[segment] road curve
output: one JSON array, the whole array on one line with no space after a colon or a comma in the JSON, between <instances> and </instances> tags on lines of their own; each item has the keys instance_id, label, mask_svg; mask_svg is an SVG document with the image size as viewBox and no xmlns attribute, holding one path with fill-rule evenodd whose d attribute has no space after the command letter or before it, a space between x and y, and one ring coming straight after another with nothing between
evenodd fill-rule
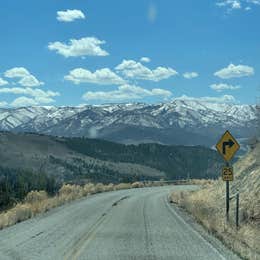
<instances>
[{"instance_id":1,"label":"road curve","mask_svg":"<svg viewBox=\"0 0 260 260\"><path fill-rule=\"evenodd\" d=\"M37 217L0 231L0 260L19 259L70 260L74 259L99 260L135 260L152 260L163 259L167 260L190 259L208 259L212 260L227 259L239 259L222 246L219 246L220 242L208 242L207 238L194 229L192 225L186 222L174 207L168 203L167 196L173 189L191 189L191 186L168 186L160 187L117 191L94 195L89 197L52 210Z\"/></svg>"}]
</instances>

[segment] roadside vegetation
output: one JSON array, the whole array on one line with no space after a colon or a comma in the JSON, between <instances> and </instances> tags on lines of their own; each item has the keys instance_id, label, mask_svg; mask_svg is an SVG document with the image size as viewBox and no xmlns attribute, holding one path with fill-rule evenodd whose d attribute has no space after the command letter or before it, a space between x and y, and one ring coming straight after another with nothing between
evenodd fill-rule
<instances>
[{"instance_id":1,"label":"roadside vegetation","mask_svg":"<svg viewBox=\"0 0 260 260\"><path fill-rule=\"evenodd\" d=\"M161 186L169 185L162 180L160 181L153 181L126 183L113 184L113 183L108 184L98 183L87 183L84 185L68 184L64 184L59 188L55 194L53 192L57 187L49 193L45 190L34 190L29 192L20 200L11 200L13 205L9 205L9 207L4 210L0 211L0 230L7 227L31 218L37 215L48 211L53 208L55 208L75 200L95 194L105 192L127 189L138 188ZM197 185L208 184L213 182L210 180L198 180L182 180L175 184Z\"/></svg>"},{"instance_id":2,"label":"roadside vegetation","mask_svg":"<svg viewBox=\"0 0 260 260\"><path fill-rule=\"evenodd\" d=\"M33 190L44 190L50 195L56 194L61 186L55 179L54 177L46 175L44 172L36 173L28 170L16 169L5 168L0 166L0 211L8 208L22 200L23 200L28 193Z\"/></svg>"},{"instance_id":3,"label":"roadside vegetation","mask_svg":"<svg viewBox=\"0 0 260 260\"><path fill-rule=\"evenodd\" d=\"M53 208L57 207L77 199L98 193L125 189L138 188L153 186L159 186L163 184L160 182L152 183L154 182L147 182L145 185L141 182L135 182L133 183L126 183L112 184L105 185L101 183L94 184L92 183L88 183L84 185L79 185L65 184L61 187L56 195L52 196L48 195L47 191L33 191L29 192L21 202L16 203L10 208L0 213L0 229L7 227L28 219L32 218L38 214L46 212Z\"/></svg>"},{"instance_id":4,"label":"roadside vegetation","mask_svg":"<svg viewBox=\"0 0 260 260\"><path fill-rule=\"evenodd\" d=\"M238 230L235 225L235 197L230 202L230 222L227 226L225 219L225 184L221 179L211 182L202 183L202 189L190 192L174 192L171 196L171 202L176 203L194 216L196 220L206 227L209 232L214 234L218 237L229 247L240 255L243 259L260 259L260 162L260 145L258 142L249 153L243 158L238 161L234 166L234 182L231 183L231 197L240 192L240 225Z\"/></svg>"}]
</instances>

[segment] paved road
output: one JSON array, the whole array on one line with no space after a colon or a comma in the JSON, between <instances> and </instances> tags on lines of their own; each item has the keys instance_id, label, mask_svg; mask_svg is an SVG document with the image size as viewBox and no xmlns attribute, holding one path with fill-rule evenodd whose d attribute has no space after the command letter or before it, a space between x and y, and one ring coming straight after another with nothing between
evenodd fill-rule
<instances>
[{"instance_id":1,"label":"paved road","mask_svg":"<svg viewBox=\"0 0 260 260\"><path fill-rule=\"evenodd\" d=\"M54 260L65 259L70 260L75 259L98 260L145 260L152 260L163 259L167 260L190 259L237 259L233 254L224 248L219 242L212 238L211 242L195 230L192 225L186 222L174 207L167 202L167 196L173 189L192 189L190 186L161 187L127 190L105 193L92 196L52 210L47 213L4 230L0 231L0 259L23 259L27 260L34 259Z\"/></svg>"}]
</instances>

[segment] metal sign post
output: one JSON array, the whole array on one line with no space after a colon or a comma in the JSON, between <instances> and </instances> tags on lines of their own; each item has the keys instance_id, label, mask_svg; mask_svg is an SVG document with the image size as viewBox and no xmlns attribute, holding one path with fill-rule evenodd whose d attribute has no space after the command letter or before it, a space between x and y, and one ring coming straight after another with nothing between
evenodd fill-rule
<instances>
[{"instance_id":1,"label":"metal sign post","mask_svg":"<svg viewBox=\"0 0 260 260\"><path fill-rule=\"evenodd\" d=\"M229 206L230 198L229 193L230 195L229 190L229 180L226 180L226 221L229 222ZM229 163L227 163L227 167L229 167Z\"/></svg>"},{"instance_id":2,"label":"metal sign post","mask_svg":"<svg viewBox=\"0 0 260 260\"><path fill-rule=\"evenodd\" d=\"M229 182L234 180L233 179L233 168L230 166L229 161L233 158L235 154L239 149L240 147L238 143L234 137L233 137L229 131L226 131L219 141L216 146L216 149L226 162L226 167L223 167L222 172L222 177L223 181L226 181L226 218L227 224L229 221L230 196L229 187Z\"/></svg>"},{"instance_id":3,"label":"metal sign post","mask_svg":"<svg viewBox=\"0 0 260 260\"><path fill-rule=\"evenodd\" d=\"M239 226L239 193L237 193L236 196L236 227L238 230Z\"/></svg>"},{"instance_id":4,"label":"metal sign post","mask_svg":"<svg viewBox=\"0 0 260 260\"><path fill-rule=\"evenodd\" d=\"M229 222L229 200L230 202L229 193L229 181L226 181L226 221Z\"/></svg>"}]
</instances>

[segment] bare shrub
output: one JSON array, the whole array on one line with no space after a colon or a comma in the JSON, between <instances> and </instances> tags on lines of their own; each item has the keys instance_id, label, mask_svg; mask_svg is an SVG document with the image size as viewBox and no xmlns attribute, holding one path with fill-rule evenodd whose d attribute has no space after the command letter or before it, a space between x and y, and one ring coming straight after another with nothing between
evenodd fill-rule
<instances>
[{"instance_id":1,"label":"bare shrub","mask_svg":"<svg viewBox=\"0 0 260 260\"><path fill-rule=\"evenodd\" d=\"M114 186L115 190L129 189L133 188L132 187L130 183L122 183L118 184Z\"/></svg>"},{"instance_id":2,"label":"bare shrub","mask_svg":"<svg viewBox=\"0 0 260 260\"><path fill-rule=\"evenodd\" d=\"M25 198L25 202L28 203L33 203L43 201L47 199L48 197L48 195L46 191L32 191L30 192L29 192Z\"/></svg>"},{"instance_id":3,"label":"bare shrub","mask_svg":"<svg viewBox=\"0 0 260 260\"><path fill-rule=\"evenodd\" d=\"M84 185L83 190L84 195L92 194L95 193L95 185L91 183L88 183Z\"/></svg>"},{"instance_id":4,"label":"bare shrub","mask_svg":"<svg viewBox=\"0 0 260 260\"><path fill-rule=\"evenodd\" d=\"M1 215L0 213L0 229L2 229L8 226L8 221L6 213L2 213Z\"/></svg>"},{"instance_id":5,"label":"bare shrub","mask_svg":"<svg viewBox=\"0 0 260 260\"><path fill-rule=\"evenodd\" d=\"M83 188L81 186L77 185L66 184L62 186L59 191L59 196L61 196L65 201L69 201L74 200L78 198L83 197Z\"/></svg>"},{"instance_id":6,"label":"bare shrub","mask_svg":"<svg viewBox=\"0 0 260 260\"><path fill-rule=\"evenodd\" d=\"M136 182L132 183L131 187L134 188L143 188L144 186L145 185L141 182Z\"/></svg>"},{"instance_id":7,"label":"bare shrub","mask_svg":"<svg viewBox=\"0 0 260 260\"><path fill-rule=\"evenodd\" d=\"M100 193L105 191L105 189L104 184L100 183L97 183L95 187L95 193Z\"/></svg>"},{"instance_id":8,"label":"bare shrub","mask_svg":"<svg viewBox=\"0 0 260 260\"><path fill-rule=\"evenodd\" d=\"M114 189L114 184L111 183L107 185L104 185L104 191L106 192L115 190Z\"/></svg>"},{"instance_id":9,"label":"bare shrub","mask_svg":"<svg viewBox=\"0 0 260 260\"><path fill-rule=\"evenodd\" d=\"M32 217L32 213L31 208L29 204L17 204L16 206L5 213L2 213L0 216L0 227L1 229L5 227L13 225L24 220L28 219Z\"/></svg>"}]
</instances>

